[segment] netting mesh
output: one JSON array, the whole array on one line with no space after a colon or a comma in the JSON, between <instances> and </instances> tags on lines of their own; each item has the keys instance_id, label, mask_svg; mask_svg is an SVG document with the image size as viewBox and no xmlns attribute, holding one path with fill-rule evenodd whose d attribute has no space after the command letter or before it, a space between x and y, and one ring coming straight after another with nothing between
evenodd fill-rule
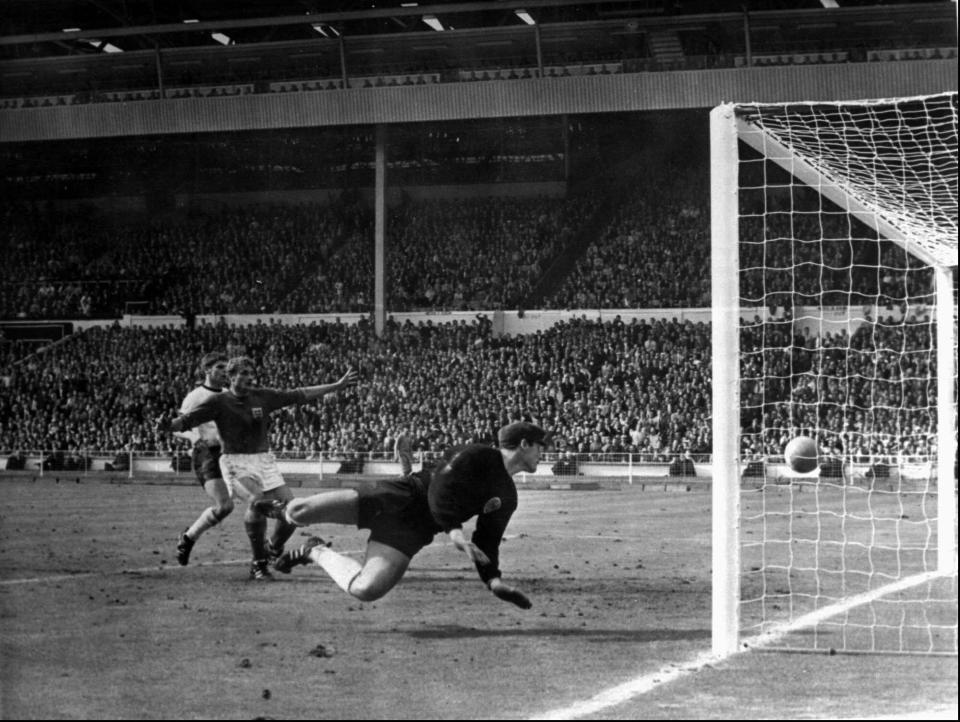
<instances>
[{"instance_id":1,"label":"netting mesh","mask_svg":"<svg viewBox=\"0 0 960 722\"><path fill-rule=\"evenodd\" d=\"M956 94L922 101L822 105L750 106L738 107L750 133L776 135L771 144L753 141L741 149L739 175L740 281L740 451L745 470L741 502L742 544L741 631L754 634L909 577L937 571L937 337L933 262L956 257L957 205ZM853 606L787 638L790 648L957 654L957 582L955 577L937 578ZM800 434L816 438L821 456L819 469L807 475L793 473L780 456L787 441ZM800 181L783 156L786 148L802 167L817 170ZM954 267L953 348L956 359L956 271ZM891 224L898 236L894 242L881 232ZM851 204L844 203L844 192L858 196Z\"/></svg>"},{"instance_id":2,"label":"netting mesh","mask_svg":"<svg viewBox=\"0 0 960 722\"><path fill-rule=\"evenodd\" d=\"M780 142L796 157L802 158L849 197L862 203L903 235L904 240L942 265L956 266L958 249L957 92L939 95L895 100L866 101L857 103L821 103L741 106L742 115L760 132Z\"/></svg>"}]
</instances>

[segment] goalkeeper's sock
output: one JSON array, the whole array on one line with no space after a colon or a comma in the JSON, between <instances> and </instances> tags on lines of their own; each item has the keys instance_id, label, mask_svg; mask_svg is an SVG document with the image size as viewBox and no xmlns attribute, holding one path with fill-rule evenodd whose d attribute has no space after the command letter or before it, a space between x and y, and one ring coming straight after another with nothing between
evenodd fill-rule
<instances>
[{"instance_id":1,"label":"goalkeeper's sock","mask_svg":"<svg viewBox=\"0 0 960 722\"><path fill-rule=\"evenodd\" d=\"M362 565L354 559L338 553L325 546L317 546L310 550L309 555L310 559L319 565L333 580L340 588L349 593L351 584L360 573L362 569Z\"/></svg>"}]
</instances>

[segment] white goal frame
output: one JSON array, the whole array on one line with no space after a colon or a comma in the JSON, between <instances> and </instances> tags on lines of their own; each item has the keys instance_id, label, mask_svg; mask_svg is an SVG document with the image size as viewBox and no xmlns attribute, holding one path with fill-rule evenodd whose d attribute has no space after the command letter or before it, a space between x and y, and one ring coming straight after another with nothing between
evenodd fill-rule
<instances>
[{"instance_id":1,"label":"white goal frame","mask_svg":"<svg viewBox=\"0 0 960 722\"><path fill-rule=\"evenodd\" d=\"M814 188L863 223L935 269L937 390L937 569L934 575L957 575L955 535L956 509L953 462L956 456L955 359L953 280L951 267L957 266L957 247L933 248L914 242L910 232L862 195L848 190L778 140L772 133L762 131L746 117L756 104L729 104L715 107L710 114L711 168L713 427L712 651L723 657L743 649L740 637L741 529L741 476L745 466L740 451L740 343L741 307L739 281L739 202L740 142L749 145L803 183ZM856 101L851 106L895 101Z\"/></svg>"}]
</instances>

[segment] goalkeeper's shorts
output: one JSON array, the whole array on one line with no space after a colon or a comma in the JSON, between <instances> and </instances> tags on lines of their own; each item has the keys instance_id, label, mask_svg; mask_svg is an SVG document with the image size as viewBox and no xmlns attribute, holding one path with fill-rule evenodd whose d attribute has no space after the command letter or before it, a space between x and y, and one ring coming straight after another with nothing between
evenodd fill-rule
<instances>
[{"instance_id":1,"label":"goalkeeper's shorts","mask_svg":"<svg viewBox=\"0 0 960 722\"><path fill-rule=\"evenodd\" d=\"M369 541L375 541L391 547L411 558L423 548L431 543L435 535L442 530L432 518L422 485L416 475L395 479L378 481L358 488L360 509L357 527L371 530Z\"/></svg>"}]
</instances>

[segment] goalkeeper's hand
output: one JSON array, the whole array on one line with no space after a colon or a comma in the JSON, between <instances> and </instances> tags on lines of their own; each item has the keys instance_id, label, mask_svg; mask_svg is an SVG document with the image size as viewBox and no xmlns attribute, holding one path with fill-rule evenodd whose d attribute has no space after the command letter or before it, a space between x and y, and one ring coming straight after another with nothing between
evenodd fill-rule
<instances>
[{"instance_id":1,"label":"goalkeeper's hand","mask_svg":"<svg viewBox=\"0 0 960 722\"><path fill-rule=\"evenodd\" d=\"M461 528L456 528L449 531L449 536L455 547L466 554L472 562L481 566L489 565L490 561L488 556L478 547L473 543L466 539Z\"/></svg>"},{"instance_id":2,"label":"goalkeeper's hand","mask_svg":"<svg viewBox=\"0 0 960 722\"><path fill-rule=\"evenodd\" d=\"M531 600L522 592L518 589L503 583L499 577L494 577L489 584L490 588L494 595L500 599L511 603L522 609L529 609L533 606Z\"/></svg>"}]
</instances>

